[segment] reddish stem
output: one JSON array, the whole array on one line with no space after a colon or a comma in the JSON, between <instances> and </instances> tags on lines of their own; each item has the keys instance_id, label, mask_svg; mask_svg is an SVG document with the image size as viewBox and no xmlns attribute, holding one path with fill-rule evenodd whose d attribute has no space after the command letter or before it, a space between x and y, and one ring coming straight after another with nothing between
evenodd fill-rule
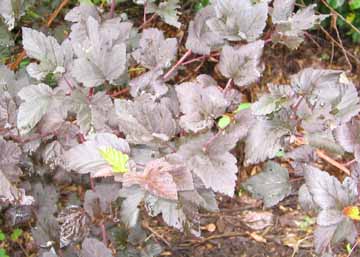
<instances>
[{"instance_id":1,"label":"reddish stem","mask_svg":"<svg viewBox=\"0 0 360 257\"><path fill-rule=\"evenodd\" d=\"M49 133L41 134L40 135L38 134L32 135L24 139L19 136L15 135L10 135L9 137L14 141L20 143L28 143L28 142L44 138L45 137L56 134L52 132L47 132Z\"/></svg>"},{"instance_id":2,"label":"reddish stem","mask_svg":"<svg viewBox=\"0 0 360 257\"><path fill-rule=\"evenodd\" d=\"M292 106L291 107L295 113L297 110L304 98L304 96L300 96L296 103Z\"/></svg>"},{"instance_id":3,"label":"reddish stem","mask_svg":"<svg viewBox=\"0 0 360 257\"><path fill-rule=\"evenodd\" d=\"M90 88L88 93L88 97L91 98L92 97L94 92L94 88Z\"/></svg>"},{"instance_id":4,"label":"reddish stem","mask_svg":"<svg viewBox=\"0 0 360 257\"><path fill-rule=\"evenodd\" d=\"M84 143L86 141L85 137L82 133L78 133L77 136L78 136L78 140L80 144Z\"/></svg>"},{"instance_id":5,"label":"reddish stem","mask_svg":"<svg viewBox=\"0 0 360 257\"><path fill-rule=\"evenodd\" d=\"M234 79L230 78L227 83L223 91L223 94L227 94L225 93L227 92L231 89L233 80Z\"/></svg>"},{"instance_id":6,"label":"reddish stem","mask_svg":"<svg viewBox=\"0 0 360 257\"><path fill-rule=\"evenodd\" d=\"M155 13L149 18L151 19L149 19L145 22L139 27L139 30L142 29L153 20L157 17L157 14Z\"/></svg>"},{"instance_id":7,"label":"reddish stem","mask_svg":"<svg viewBox=\"0 0 360 257\"><path fill-rule=\"evenodd\" d=\"M348 167L355 163L356 163L356 159L354 159L344 164L345 167Z\"/></svg>"},{"instance_id":8,"label":"reddish stem","mask_svg":"<svg viewBox=\"0 0 360 257\"><path fill-rule=\"evenodd\" d=\"M143 20L143 24L146 24L146 19L147 19L146 15L146 11L147 1L145 1L144 4L144 9Z\"/></svg>"},{"instance_id":9,"label":"reddish stem","mask_svg":"<svg viewBox=\"0 0 360 257\"><path fill-rule=\"evenodd\" d=\"M125 94L129 92L129 88L127 87L118 91L113 92L110 96L114 98L115 97Z\"/></svg>"},{"instance_id":10,"label":"reddish stem","mask_svg":"<svg viewBox=\"0 0 360 257\"><path fill-rule=\"evenodd\" d=\"M216 134L207 141L203 146L203 150L206 154L208 151L208 149L211 144L220 136L223 131L219 130Z\"/></svg>"},{"instance_id":11,"label":"reddish stem","mask_svg":"<svg viewBox=\"0 0 360 257\"><path fill-rule=\"evenodd\" d=\"M116 2L116 0L112 0L110 8L110 18L113 18L114 17Z\"/></svg>"},{"instance_id":12,"label":"reddish stem","mask_svg":"<svg viewBox=\"0 0 360 257\"><path fill-rule=\"evenodd\" d=\"M264 41L264 45L266 45L272 42L272 38L271 37L269 38Z\"/></svg>"},{"instance_id":13,"label":"reddish stem","mask_svg":"<svg viewBox=\"0 0 360 257\"><path fill-rule=\"evenodd\" d=\"M163 76L163 79L166 81L179 66L184 62L186 58L192 54L192 51L189 49L171 69Z\"/></svg>"},{"instance_id":14,"label":"reddish stem","mask_svg":"<svg viewBox=\"0 0 360 257\"><path fill-rule=\"evenodd\" d=\"M107 242L108 242L106 230L105 225L104 226L103 222L101 222L100 225L102 235L102 239L103 243L107 246Z\"/></svg>"},{"instance_id":15,"label":"reddish stem","mask_svg":"<svg viewBox=\"0 0 360 257\"><path fill-rule=\"evenodd\" d=\"M346 256L349 257L350 257L360 242L359 238L358 240L357 238L356 242L351 249L348 255Z\"/></svg>"},{"instance_id":16,"label":"reddish stem","mask_svg":"<svg viewBox=\"0 0 360 257\"><path fill-rule=\"evenodd\" d=\"M90 187L93 192L97 191L95 189L95 180L91 175L91 173L89 179L90 177Z\"/></svg>"},{"instance_id":17,"label":"reddish stem","mask_svg":"<svg viewBox=\"0 0 360 257\"><path fill-rule=\"evenodd\" d=\"M70 90L72 91L74 88L71 84L69 80L68 82L68 80L64 75L63 77Z\"/></svg>"},{"instance_id":18,"label":"reddish stem","mask_svg":"<svg viewBox=\"0 0 360 257\"><path fill-rule=\"evenodd\" d=\"M183 62L183 65L187 65L192 63L195 62L200 61L207 58L212 57L216 57L220 55L220 53L213 53L215 54L206 55L202 55L202 56L191 59L185 62Z\"/></svg>"}]
</instances>

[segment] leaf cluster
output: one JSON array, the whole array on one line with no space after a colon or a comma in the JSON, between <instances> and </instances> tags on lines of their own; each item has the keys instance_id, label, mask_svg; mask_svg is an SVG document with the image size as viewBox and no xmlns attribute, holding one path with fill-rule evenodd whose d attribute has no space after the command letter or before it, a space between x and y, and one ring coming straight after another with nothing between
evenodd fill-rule
<instances>
[{"instance_id":1,"label":"leaf cluster","mask_svg":"<svg viewBox=\"0 0 360 257\"><path fill-rule=\"evenodd\" d=\"M120 222L133 232L138 231L141 205L151 217L161 215L166 224L200 237L200 210L218 211L215 192L233 197L240 165L252 165L266 161L263 171L242 184L255 197L262 199L266 207L272 207L291 194L294 189L290 182L289 169L294 170L297 176L304 176L306 182L300 190L299 201L306 206L320 211L317 221L320 232L315 234L318 253L324 251L331 241L353 240L356 234L351 217L343 214L342 210L357 203L356 178L347 178L342 184L335 178L309 165L317 161L316 150L321 149L341 155L348 151L359 158L358 122L356 117L360 111L360 100L355 86L342 71L307 68L291 76L288 85L268 84L268 91L250 103L239 90L245 91L260 79L264 68L262 57L263 50L269 42L284 44L292 49L297 48L304 39L305 32L327 17L315 14L314 5L294 12L295 1L274 1L271 8L267 1L253 2L249 0L215 0L199 11L189 25L185 46L190 54L208 55L217 50L220 59L216 68L227 83L216 80L208 74L200 74L195 78L177 82L171 68L177 57L179 42L178 38L169 38L158 28L139 29L124 15L112 17L87 1L68 11L64 19L72 24L69 36L60 43L53 37L31 28L22 27L23 46L31 61L26 67L26 72L12 72L4 66L0 66L0 201L12 205L36 205L37 222L32 231L35 242L41 246L53 247L41 256L56 256L56 247L71 249L72 243L82 242L80 257L112 256L111 250L96 238L90 223L97 224L105 231L104 221ZM30 176L33 171L43 180L47 177L63 182L77 176L83 179L90 177L90 183L96 182L84 195L82 202L74 201L65 206L57 205L59 194L52 186L36 182L29 191L17 186L22 176ZM135 2L145 6L145 13L155 13L167 23L177 28L183 25L178 20L179 0ZM244 144L245 161L240 163L234 150L240 141ZM141 252L151 257L160 251L157 245L148 244ZM129 88L130 97L116 97L114 93L119 88ZM292 167L284 167L271 159L286 158ZM130 72L131 68L139 68L145 72L133 76ZM38 167L37 162L46 167L45 172ZM50 75L54 84L46 84ZM121 197L121 206L113 207ZM268 24L271 28L268 33L264 30ZM23 163L30 159L29 168ZM327 237L320 236L325 229Z\"/></svg>"}]
</instances>

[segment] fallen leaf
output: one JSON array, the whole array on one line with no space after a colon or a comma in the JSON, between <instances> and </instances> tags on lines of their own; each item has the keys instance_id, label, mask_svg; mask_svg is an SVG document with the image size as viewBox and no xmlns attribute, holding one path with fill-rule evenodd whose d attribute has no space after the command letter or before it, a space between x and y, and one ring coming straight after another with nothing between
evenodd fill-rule
<instances>
[{"instance_id":1,"label":"fallen leaf","mask_svg":"<svg viewBox=\"0 0 360 257\"><path fill-rule=\"evenodd\" d=\"M242 217L242 221L250 228L254 230L262 230L274 224L274 216L271 212L265 211L258 212L254 211L250 211L245 213Z\"/></svg>"}]
</instances>

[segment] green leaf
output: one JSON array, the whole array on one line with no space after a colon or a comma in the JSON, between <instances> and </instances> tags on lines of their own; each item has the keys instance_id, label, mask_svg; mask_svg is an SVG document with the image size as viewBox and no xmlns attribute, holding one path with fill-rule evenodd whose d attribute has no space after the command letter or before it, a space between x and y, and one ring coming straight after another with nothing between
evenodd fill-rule
<instances>
[{"instance_id":1,"label":"green leaf","mask_svg":"<svg viewBox=\"0 0 360 257\"><path fill-rule=\"evenodd\" d=\"M237 113L243 110L249 109L251 107L251 103L245 102L247 103L241 103L238 107L234 112L235 113Z\"/></svg>"},{"instance_id":2,"label":"green leaf","mask_svg":"<svg viewBox=\"0 0 360 257\"><path fill-rule=\"evenodd\" d=\"M349 255L352 251L352 248L350 243L347 243L346 246L346 250Z\"/></svg>"},{"instance_id":3,"label":"green leaf","mask_svg":"<svg viewBox=\"0 0 360 257\"><path fill-rule=\"evenodd\" d=\"M123 154L122 152L115 149L111 147L109 147L105 149L99 149L100 155L104 158L107 163L111 165L114 173L124 173L128 172L127 161L128 163L129 157L127 154Z\"/></svg>"},{"instance_id":4,"label":"green leaf","mask_svg":"<svg viewBox=\"0 0 360 257\"><path fill-rule=\"evenodd\" d=\"M14 229L12 232L10 237L12 241L17 241L19 238L23 233L23 232L22 230L17 228L18 229Z\"/></svg>"},{"instance_id":5,"label":"green leaf","mask_svg":"<svg viewBox=\"0 0 360 257\"><path fill-rule=\"evenodd\" d=\"M4 241L6 239L6 235L0 230L0 241Z\"/></svg>"},{"instance_id":6,"label":"green leaf","mask_svg":"<svg viewBox=\"0 0 360 257\"><path fill-rule=\"evenodd\" d=\"M4 248L0 248L0 257L9 257L9 255L7 255L7 253L5 249Z\"/></svg>"},{"instance_id":7,"label":"green leaf","mask_svg":"<svg viewBox=\"0 0 360 257\"><path fill-rule=\"evenodd\" d=\"M195 10L198 11L199 11L208 5L210 1L208 0L202 0L198 2L195 6Z\"/></svg>"},{"instance_id":8,"label":"green leaf","mask_svg":"<svg viewBox=\"0 0 360 257\"><path fill-rule=\"evenodd\" d=\"M344 4L345 0L327 0L327 1L331 7L335 8L335 9L340 7Z\"/></svg>"},{"instance_id":9,"label":"green leaf","mask_svg":"<svg viewBox=\"0 0 360 257\"><path fill-rule=\"evenodd\" d=\"M352 37L353 42L356 43L360 43L360 33L358 33L354 31L353 31L351 35Z\"/></svg>"},{"instance_id":10,"label":"green leaf","mask_svg":"<svg viewBox=\"0 0 360 257\"><path fill-rule=\"evenodd\" d=\"M27 58L22 61L21 62L19 65L20 69L23 68L24 68L30 63L30 59Z\"/></svg>"},{"instance_id":11,"label":"green leaf","mask_svg":"<svg viewBox=\"0 0 360 257\"><path fill-rule=\"evenodd\" d=\"M227 115L223 115L219 120L217 124L220 129L225 129L231 122L231 117Z\"/></svg>"},{"instance_id":12,"label":"green leaf","mask_svg":"<svg viewBox=\"0 0 360 257\"><path fill-rule=\"evenodd\" d=\"M351 10L355 10L360 8L360 0L351 0L349 3L350 8Z\"/></svg>"},{"instance_id":13,"label":"green leaf","mask_svg":"<svg viewBox=\"0 0 360 257\"><path fill-rule=\"evenodd\" d=\"M285 154L284 150L280 149L282 150L280 150L274 155L277 157L283 157Z\"/></svg>"}]
</instances>

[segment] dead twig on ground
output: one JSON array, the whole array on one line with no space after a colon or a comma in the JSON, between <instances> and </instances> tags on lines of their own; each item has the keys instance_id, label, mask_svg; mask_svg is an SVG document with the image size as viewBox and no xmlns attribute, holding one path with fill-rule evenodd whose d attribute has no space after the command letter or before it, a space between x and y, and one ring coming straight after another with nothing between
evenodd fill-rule
<instances>
[{"instance_id":1,"label":"dead twig on ground","mask_svg":"<svg viewBox=\"0 0 360 257\"><path fill-rule=\"evenodd\" d=\"M171 245L165 238L152 228L151 228L147 222L142 222L142 227L147 230L151 232L155 237L159 239L166 245L170 248L171 248Z\"/></svg>"},{"instance_id":2,"label":"dead twig on ground","mask_svg":"<svg viewBox=\"0 0 360 257\"><path fill-rule=\"evenodd\" d=\"M344 165L340 163L333 159L329 156L322 150L317 149L316 152L319 157L330 164L339 169L349 176L351 175L351 173L349 169Z\"/></svg>"}]
</instances>

